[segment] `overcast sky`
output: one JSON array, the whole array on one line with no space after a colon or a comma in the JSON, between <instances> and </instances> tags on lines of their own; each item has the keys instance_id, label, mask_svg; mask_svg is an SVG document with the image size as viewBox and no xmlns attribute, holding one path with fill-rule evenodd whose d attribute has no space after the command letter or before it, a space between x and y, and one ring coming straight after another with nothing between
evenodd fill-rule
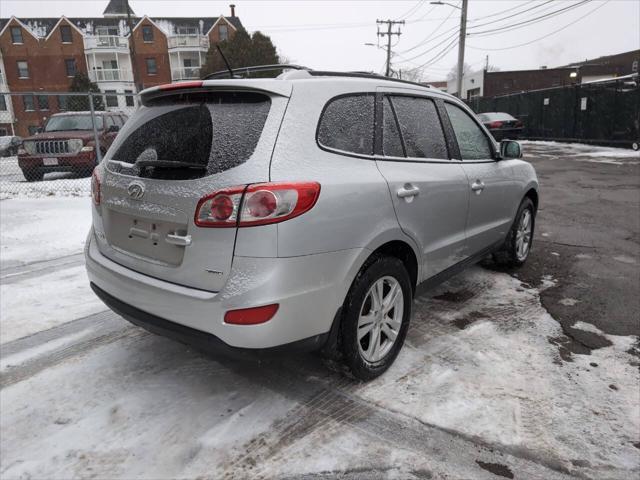
<instances>
[{"instance_id":1,"label":"overcast sky","mask_svg":"<svg viewBox=\"0 0 640 480\"><path fill-rule=\"evenodd\" d=\"M377 38L376 19L403 19L407 22L399 27L403 35L393 37L393 67L407 69L423 67L426 78L433 80L443 78L457 61L456 30L460 20L460 10L444 5L430 5L429 0L343 1L294 1L130 0L131 7L138 16L214 16L230 14L229 3L236 3L236 13L249 31L259 30L271 36L280 53L292 62L319 69L383 71L385 52L364 43L384 43L387 38ZM504 70L559 66L576 61L640 48L640 0L469 0L466 60L474 69L481 69L488 54L490 64ZM40 17L65 15L69 17L101 16L108 0L0 0L0 17ZM583 2L583 4L528 25L516 25ZM462 3L458 0L449 0L456 6Z\"/></svg>"}]
</instances>

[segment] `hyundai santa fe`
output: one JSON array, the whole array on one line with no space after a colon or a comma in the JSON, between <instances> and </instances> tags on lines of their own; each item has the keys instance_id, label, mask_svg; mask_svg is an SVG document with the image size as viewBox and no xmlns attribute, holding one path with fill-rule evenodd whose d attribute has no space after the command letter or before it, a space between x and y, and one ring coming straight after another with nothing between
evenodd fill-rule
<instances>
[{"instance_id":1,"label":"hyundai santa fe","mask_svg":"<svg viewBox=\"0 0 640 480\"><path fill-rule=\"evenodd\" d=\"M142 106L124 126L92 177L93 223L86 245L86 264L92 289L110 308L133 323L200 348L237 351L319 350L342 362L347 373L364 380L380 375L393 363L406 337L414 296L490 254L514 267L524 263L530 252L538 200L536 171L522 159L519 143L505 140L499 147L467 106L456 98L429 87L373 75L299 70L290 70L273 79L228 78L164 85L141 92Z\"/></svg>"}]
</instances>

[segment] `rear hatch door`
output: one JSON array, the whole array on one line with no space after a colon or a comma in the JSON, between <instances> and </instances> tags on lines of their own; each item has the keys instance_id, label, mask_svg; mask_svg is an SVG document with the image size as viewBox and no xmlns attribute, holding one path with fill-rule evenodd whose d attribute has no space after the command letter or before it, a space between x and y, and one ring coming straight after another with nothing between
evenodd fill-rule
<instances>
[{"instance_id":1,"label":"rear hatch door","mask_svg":"<svg viewBox=\"0 0 640 480\"><path fill-rule=\"evenodd\" d=\"M237 228L202 228L195 225L194 219L198 202L203 196L227 187L268 181L270 157L288 99L286 95L254 91L230 91L206 90L176 91L169 95L154 99L138 110L126 124L106 156L101 189L101 219L104 236L97 241L101 252L110 259L135 271L173 283L209 291L219 291L227 280L232 262Z\"/></svg>"}]
</instances>

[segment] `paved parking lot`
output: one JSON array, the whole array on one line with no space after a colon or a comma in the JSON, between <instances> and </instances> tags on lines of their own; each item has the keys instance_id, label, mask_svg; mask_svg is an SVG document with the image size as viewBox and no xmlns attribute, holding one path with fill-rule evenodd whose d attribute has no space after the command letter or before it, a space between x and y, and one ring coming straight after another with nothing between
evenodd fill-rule
<instances>
[{"instance_id":1,"label":"paved parking lot","mask_svg":"<svg viewBox=\"0 0 640 480\"><path fill-rule=\"evenodd\" d=\"M541 185L541 203L532 257L520 272L498 271L490 259L417 300L407 342L395 365L381 378L362 385L330 369L315 355L275 358L258 364L210 357L135 327L105 309L87 288L80 251L89 218L88 197L10 198L0 202L1 229L0 362L0 476L4 478L187 478L476 478L627 478L640 473L640 188L640 155L629 151L525 142L525 155L537 168ZM51 249L42 246L51 237Z\"/></svg>"}]
</instances>

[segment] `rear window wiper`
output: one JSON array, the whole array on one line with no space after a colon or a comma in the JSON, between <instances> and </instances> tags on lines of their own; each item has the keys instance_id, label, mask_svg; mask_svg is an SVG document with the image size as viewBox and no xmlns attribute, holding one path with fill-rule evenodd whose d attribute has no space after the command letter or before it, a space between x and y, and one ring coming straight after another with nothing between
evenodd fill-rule
<instances>
[{"instance_id":1,"label":"rear window wiper","mask_svg":"<svg viewBox=\"0 0 640 480\"><path fill-rule=\"evenodd\" d=\"M199 163L183 162L164 160L137 160L134 165L140 168L154 167L159 168L189 168L202 170L206 170L207 166Z\"/></svg>"}]
</instances>

